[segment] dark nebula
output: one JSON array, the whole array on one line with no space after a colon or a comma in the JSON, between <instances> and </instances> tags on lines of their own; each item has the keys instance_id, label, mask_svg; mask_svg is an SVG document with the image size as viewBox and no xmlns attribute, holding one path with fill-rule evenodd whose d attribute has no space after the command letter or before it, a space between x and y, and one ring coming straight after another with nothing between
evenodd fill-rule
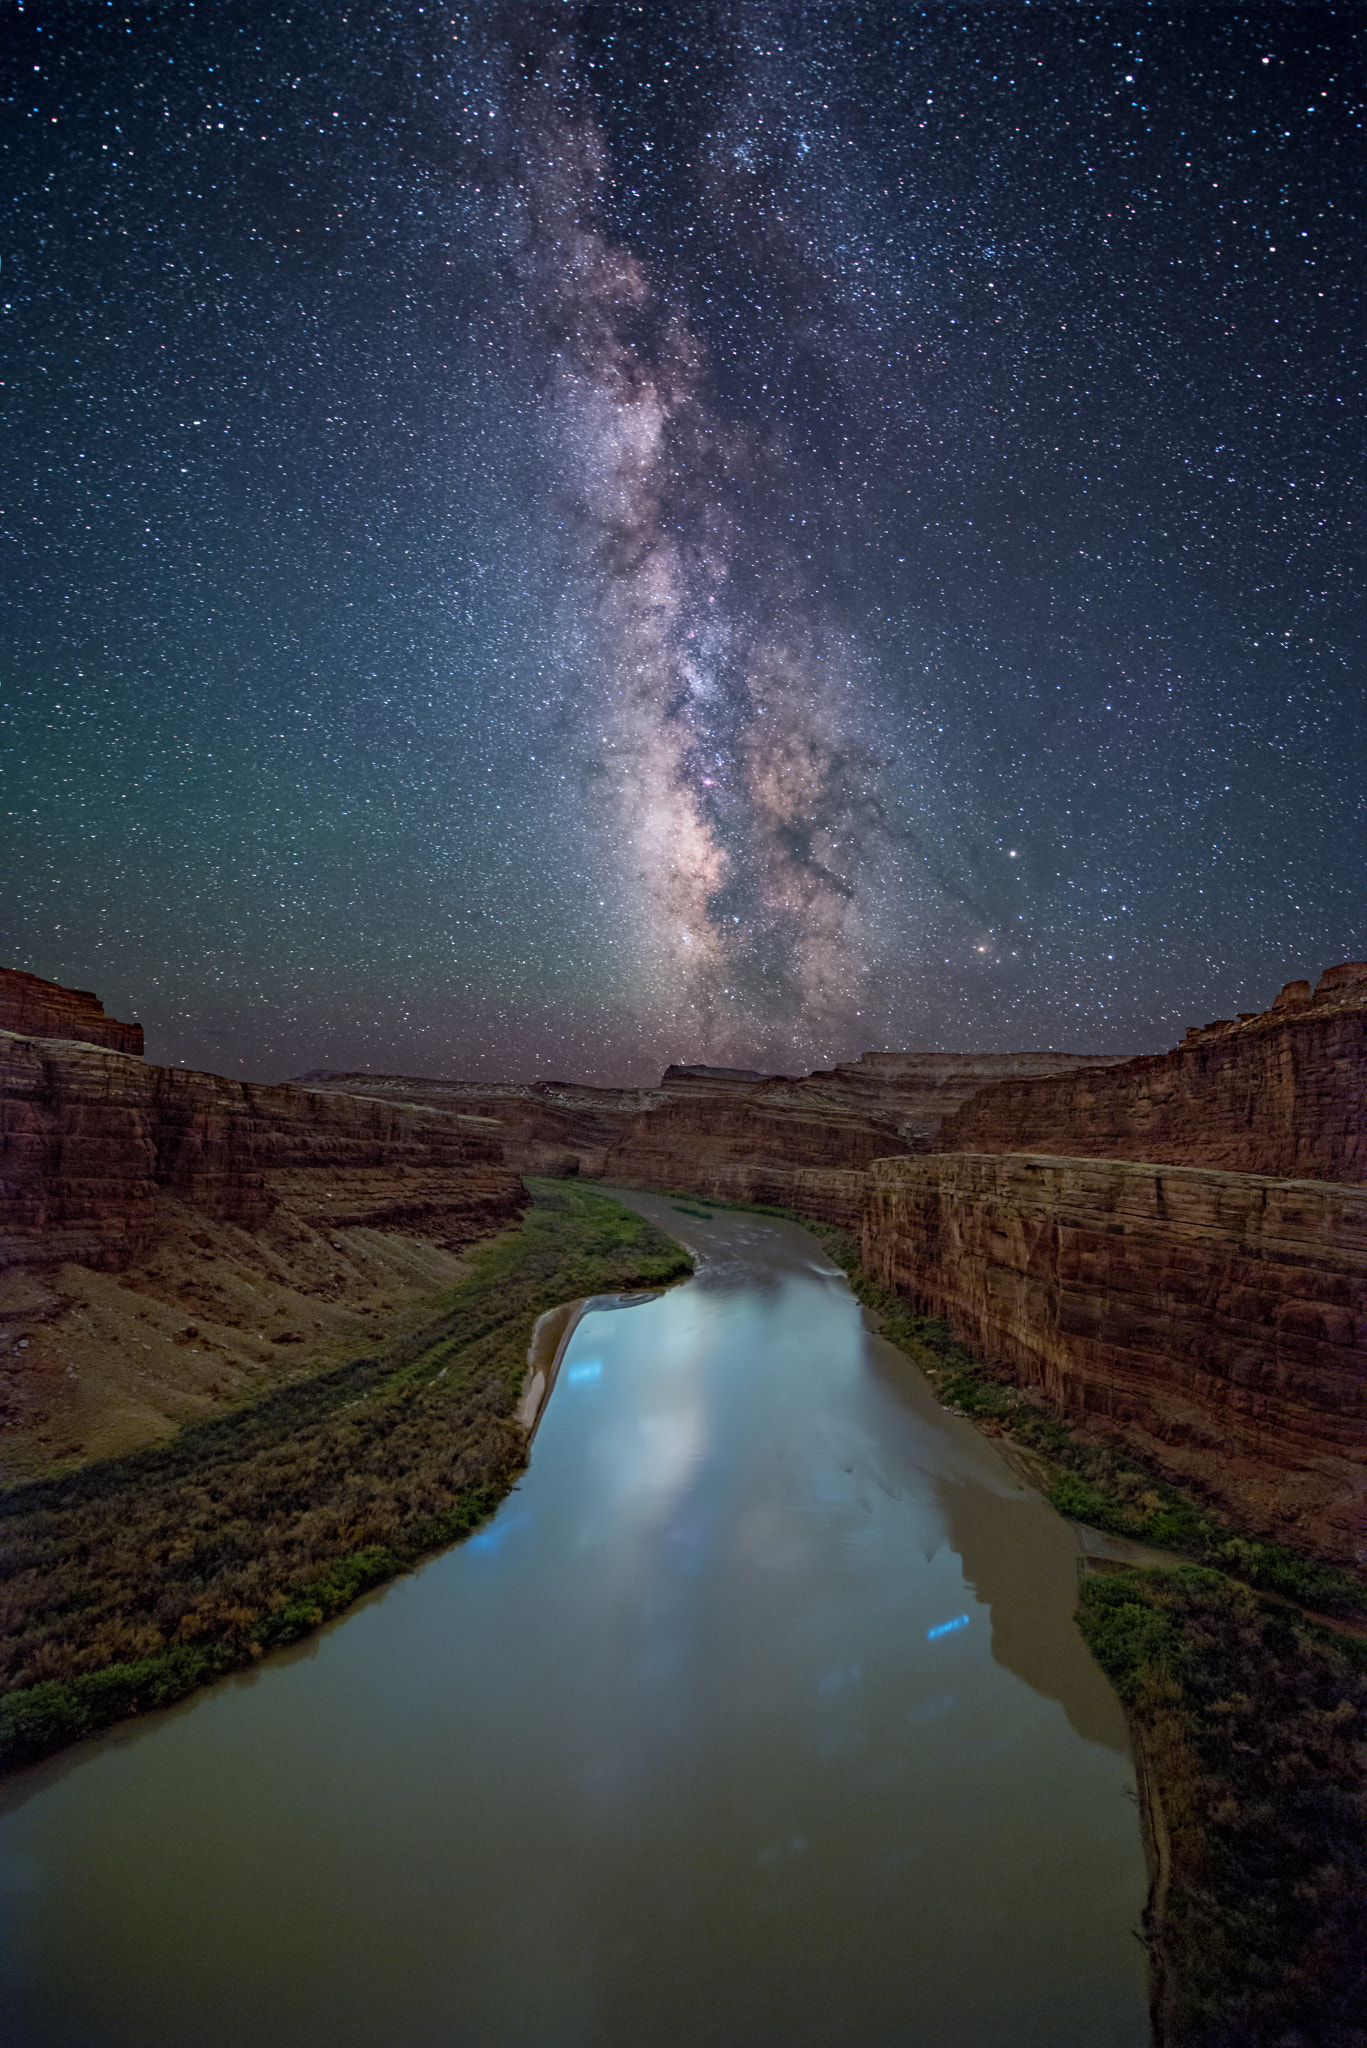
<instances>
[{"instance_id":1,"label":"dark nebula","mask_svg":"<svg viewBox=\"0 0 1367 2048\"><path fill-rule=\"evenodd\" d=\"M1156 1050L1193 1022L1265 1006L1283 980L1363 952L1361 614L1355 582L1354 12L1345 8L757 5L25 4L6 13L8 225L0 282L7 336L4 962L87 987L148 1026L148 1056L270 1078L321 1064L455 1075L651 1080L670 1059L798 1070L870 1048Z\"/></svg>"}]
</instances>

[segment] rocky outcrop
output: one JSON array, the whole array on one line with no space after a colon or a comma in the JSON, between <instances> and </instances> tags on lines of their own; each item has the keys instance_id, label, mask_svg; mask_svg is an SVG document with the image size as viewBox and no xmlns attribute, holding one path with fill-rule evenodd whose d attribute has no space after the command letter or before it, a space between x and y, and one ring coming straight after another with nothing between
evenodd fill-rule
<instances>
[{"instance_id":1,"label":"rocky outcrop","mask_svg":"<svg viewBox=\"0 0 1367 2048\"><path fill-rule=\"evenodd\" d=\"M1191 1028L1183 1044L1171 1052L1059 1078L1007 1080L981 1092L941 1125L932 1144L937 1152L1035 1152L1206 1165L1229 1171L1353 1183L1367 1182L1367 963L1351 962L1327 970L1312 993L1309 982L1289 982L1269 1011Z\"/></svg>"},{"instance_id":2,"label":"rocky outcrop","mask_svg":"<svg viewBox=\"0 0 1367 2048\"><path fill-rule=\"evenodd\" d=\"M656 1089L595 1089L562 1082L483 1084L323 1073L300 1077L309 1087L465 1110L495 1119L504 1131L504 1161L521 1172L586 1175L666 1191L688 1191L718 1199L775 1204L854 1230L859 1227L867 1167L878 1156L926 1148L943 1119L994 1078L1072 1073L1108 1062L1091 1056L1043 1053L994 1055L870 1054L856 1062L793 1079L704 1066L671 1066Z\"/></svg>"},{"instance_id":3,"label":"rocky outcrop","mask_svg":"<svg viewBox=\"0 0 1367 2048\"><path fill-rule=\"evenodd\" d=\"M943 1122L982 1089L1009 1081L1079 1075L1116 1064L1115 1056L1043 1052L995 1054L913 1054L897 1052L868 1052L858 1060L815 1072L783 1085L798 1100L827 1101L882 1119L896 1136L895 1150L914 1152L930 1149Z\"/></svg>"},{"instance_id":4,"label":"rocky outcrop","mask_svg":"<svg viewBox=\"0 0 1367 2048\"><path fill-rule=\"evenodd\" d=\"M124 1053L0 1032L0 1266L76 1263L111 1272L145 1257L155 1235L156 1196L167 1193L206 1217L257 1228L280 1203L331 1214L347 1207L350 1220L392 1229L418 1229L447 1243L468 1242L519 1212L524 1199L517 1177L503 1165L502 1131L488 1120L399 1103L323 1095L290 1085L260 1086L191 1071L150 1066Z\"/></svg>"},{"instance_id":5,"label":"rocky outcrop","mask_svg":"<svg viewBox=\"0 0 1367 2048\"><path fill-rule=\"evenodd\" d=\"M297 1077L294 1084L322 1092L368 1097L381 1101L413 1104L492 1120L501 1134L504 1162L513 1170L551 1176L601 1175L607 1154L634 1116L669 1099L660 1089L614 1090L561 1082L513 1083L465 1083L413 1077L320 1071Z\"/></svg>"},{"instance_id":6,"label":"rocky outcrop","mask_svg":"<svg viewBox=\"0 0 1367 2048\"><path fill-rule=\"evenodd\" d=\"M863 1238L864 1265L875 1276L947 1320L963 1340L1085 1427L1119 1439L1247 1524L1337 1559L1367 1562L1367 1189L1204 1169L1077 1157L959 1154L881 1160L872 1169Z\"/></svg>"},{"instance_id":7,"label":"rocky outcrop","mask_svg":"<svg viewBox=\"0 0 1367 2048\"><path fill-rule=\"evenodd\" d=\"M674 1063L667 1067L661 1081L662 1089L668 1090L672 1083L699 1079L744 1081L753 1082L784 1077L766 1074L760 1070L714 1066L703 1063Z\"/></svg>"},{"instance_id":8,"label":"rocky outcrop","mask_svg":"<svg viewBox=\"0 0 1367 2048\"><path fill-rule=\"evenodd\" d=\"M102 1002L92 992L69 989L23 971L0 969L0 1029L33 1037L71 1040L95 1045L141 1058L144 1051L144 1034L141 1024L120 1022L105 1016Z\"/></svg>"}]
</instances>

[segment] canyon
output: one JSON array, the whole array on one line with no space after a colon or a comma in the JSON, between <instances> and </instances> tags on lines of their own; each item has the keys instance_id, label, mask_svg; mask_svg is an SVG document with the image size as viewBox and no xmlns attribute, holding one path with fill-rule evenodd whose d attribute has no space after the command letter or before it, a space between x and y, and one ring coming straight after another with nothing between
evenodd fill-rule
<instances>
[{"instance_id":1,"label":"canyon","mask_svg":"<svg viewBox=\"0 0 1367 2048\"><path fill-rule=\"evenodd\" d=\"M655 1088L611 1090L561 1082L481 1084L320 1072L299 1076L296 1086L458 1110L492 1119L504 1131L504 1160L518 1171L609 1180L660 1191L681 1191L726 1200L782 1206L856 1232L861 1222L870 1166L880 1156L928 1151L946 1118L991 1084L1079 1075L1113 1063L1105 1056L1046 1053L987 1055L869 1053L861 1059L799 1077L751 1075L701 1066L671 1066Z\"/></svg>"},{"instance_id":2,"label":"canyon","mask_svg":"<svg viewBox=\"0 0 1367 2048\"><path fill-rule=\"evenodd\" d=\"M1239 1521L1337 1561L1367 1563L1362 1457L1367 1341L1367 964L1348 962L1285 988L1268 1010L1193 1028L1171 1052L1125 1059L1086 1054L918 1055L886 1051L800 1077L674 1065L654 1088L603 1089L566 1082L490 1083L317 1071L271 1088L153 1066L91 1034L136 1030L105 1018L97 1000L22 976L0 977L28 1031L0 1033L0 1385L91 1373L99 1339L80 1351L75 1332L119 1316L100 1292L140 1293L163 1341L183 1351L159 1367L164 1392L113 1438L95 1416L70 1434L84 1455L178 1410L166 1389L207 1342L221 1345L211 1386L277 1367L270 1346L297 1337L301 1370L355 1332L359 1308L401 1319L473 1241L517 1215L525 1172L784 1208L855 1235L868 1272L943 1319L1000 1373L1031 1387L1088 1434L1126 1445ZM268 1317L237 1301L236 1325L259 1325L240 1356L207 1288L213 1261L239 1262L241 1286L287 1290ZM55 1457L66 1423L20 1439ZM323 1330L322 1305L353 1320Z\"/></svg>"},{"instance_id":3,"label":"canyon","mask_svg":"<svg viewBox=\"0 0 1367 2048\"><path fill-rule=\"evenodd\" d=\"M1192 1028L1173 1051L1121 1060L1086 1055L920 1056L884 1052L794 1080L674 1066L655 1091L589 1091L552 1083L490 1091L385 1079L384 1095L462 1104L502 1124L509 1162L719 1200L777 1205L855 1234L866 1270L941 1319L1004 1375L1032 1388L1086 1433L1125 1446L1248 1527L1346 1564L1367 1564L1367 1495L1363 1483L1367 1378L1367 963L1347 962L1285 986L1268 1010ZM315 1076L312 1086L375 1091L368 1076Z\"/></svg>"}]
</instances>

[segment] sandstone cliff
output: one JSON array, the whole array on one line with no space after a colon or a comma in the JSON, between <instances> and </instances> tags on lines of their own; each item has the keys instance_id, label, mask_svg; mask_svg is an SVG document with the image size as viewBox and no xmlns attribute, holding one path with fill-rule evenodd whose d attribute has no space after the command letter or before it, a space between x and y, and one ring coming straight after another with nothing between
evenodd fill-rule
<instances>
[{"instance_id":1,"label":"sandstone cliff","mask_svg":"<svg viewBox=\"0 0 1367 2048\"><path fill-rule=\"evenodd\" d=\"M1269 1011L1192 1029L1183 1044L1171 1052L1068 1076L1007 1081L982 1091L941 1125L932 1145L937 1152L1035 1152L1206 1165L1231 1171L1354 1183L1367 1182L1367 963L1350 962L1328 970L1313 993L1308 982L1290 983Z\"/></svg>"},{"instance_id":2,"label":"sandstone cliff","mask_svg":"<svg viewBox=\"0 0 1367 2048\"><path fill-rule=\"evenodd\" d=\"M154 1236L156 1195L164 1191L211 1218L257 1227L284 1198L294 1205L344 1201L374 1224L424 1228L449 1242L478 1236L522 1203L517 1179L502 1165L502 1133L489 1121L408 1105L322 1095L291 1086L259 1086L186 1070L149 1066L129 1056L63 1041L0 1033L0 1265L77 1263L113 1271L145 1256Z\"/></svg>"},{"instance_id":3,"label":"sandstone cliff","mask_svg":"<svg viewBox=\"0 0 1367 2048\"><path fill-rule=\"evenodd\" d=\"M582 1175L663 1190L685 1190L718 1199L774 1204L856 1231L860 1225L867 1168L876 1157L927 1148L942 1120L991 1079L1067 1074L1110 1063L1102 1056L1033 1053L997 1055L870 1054L856 1062L793 1079L699 1066L671 1066L656 1089L595 1089L562 1082L483 1084L325 1073L299 1077L310 1088L467 1110L496 1120L504 1132L504 1159L521 1172Z\"/></svg>"},{"instance_id":4,"label":"sandstone cliff","mask_svg":"<svg viewBox=\"0 0 1367 2048\"><path fill-rule=\"evenodd\" d=\"M36 1037L66 1039L100 1046L141 1058L144 1051L144 1034L141 1024L119 1022L104 1015L103 1005L92 992L69 989L19 970L0 969L0 1029Z\"/></svg>"},{"instance_id":5,"label":"sandstone cliff","mask_svg":"<svg viewBox=\"0 0 1367 2048\"><path fill-rule=\"evenodd\" d=\"M895 1150L913 1152L930 1149L943 1122L981 1089L1009 1081L1078 1075L1117 1064L1115 1056L1045 1052L994 1054L916 1054L871 1051L858 1060L815 1072L783 1085L798 1099L830 1102L880 1118L894 1131L898 1141Z\"/></svg>"},{"instance_id":6,"label":"sandstone cliff","mask_svg":"<svg viewBox=\"0 0 1367 2048\"><path fill-rule=\"evenodd\" d=\"M1316 1182L1091 1158L963 1154L882 1160L872 1170L862 1243L868 1271L943 1318L975 1349L1045 1395L1057 1412L1126 1443L1172 1477L1189 1482L1242 1521L1337 1559L1367 1563L1367 1190Z\"/></svg>"},{"instance_id":7,"label":"sandstone cliff","mask_svg":"<svg viewBox=\"0 0 1367 2048\"><path fill-rule=\"evenodd\" d=\"M552 1176L600 1176L606 1156L632 1118L669 1098L659 1089L605 1089L567 1082L505 1083L467 1083L415 1077L320 1071L296 1077L295 1085L326 1093L369 1097L381 1101L413 1104L489 1119L500 1130L504 1161L512 1170Z\"/></svg>"}]
</instances>

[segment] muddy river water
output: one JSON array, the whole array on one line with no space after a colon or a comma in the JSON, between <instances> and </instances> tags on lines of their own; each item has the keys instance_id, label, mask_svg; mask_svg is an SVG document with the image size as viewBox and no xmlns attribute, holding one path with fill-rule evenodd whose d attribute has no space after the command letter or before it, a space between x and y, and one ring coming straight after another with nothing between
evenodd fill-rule
<instances>
[{"instance_id":1,"label":"muddy river water","mask_svg":"<svg viewBox=\"0 0 1367 2048\"><path fill-rule=\"evenodd\" d=\"M11 2048L757 2048L1140 2048L1148 2038L1139 1925L1145 1869L1122 1711L1075 1630L1077 1538L970 1425L942 1412L922 1376L863 1328L857 1305L813 1238L781 1221L718 1211L711 1221L633 1196L700 1255L699 1277L656 1302L586 1315L572 1338L521 1484L488 1526L302 1645L172 1711L132 1724L9 1781L0 1804L0 2033Z\"/></svg>"}]
</instances>

